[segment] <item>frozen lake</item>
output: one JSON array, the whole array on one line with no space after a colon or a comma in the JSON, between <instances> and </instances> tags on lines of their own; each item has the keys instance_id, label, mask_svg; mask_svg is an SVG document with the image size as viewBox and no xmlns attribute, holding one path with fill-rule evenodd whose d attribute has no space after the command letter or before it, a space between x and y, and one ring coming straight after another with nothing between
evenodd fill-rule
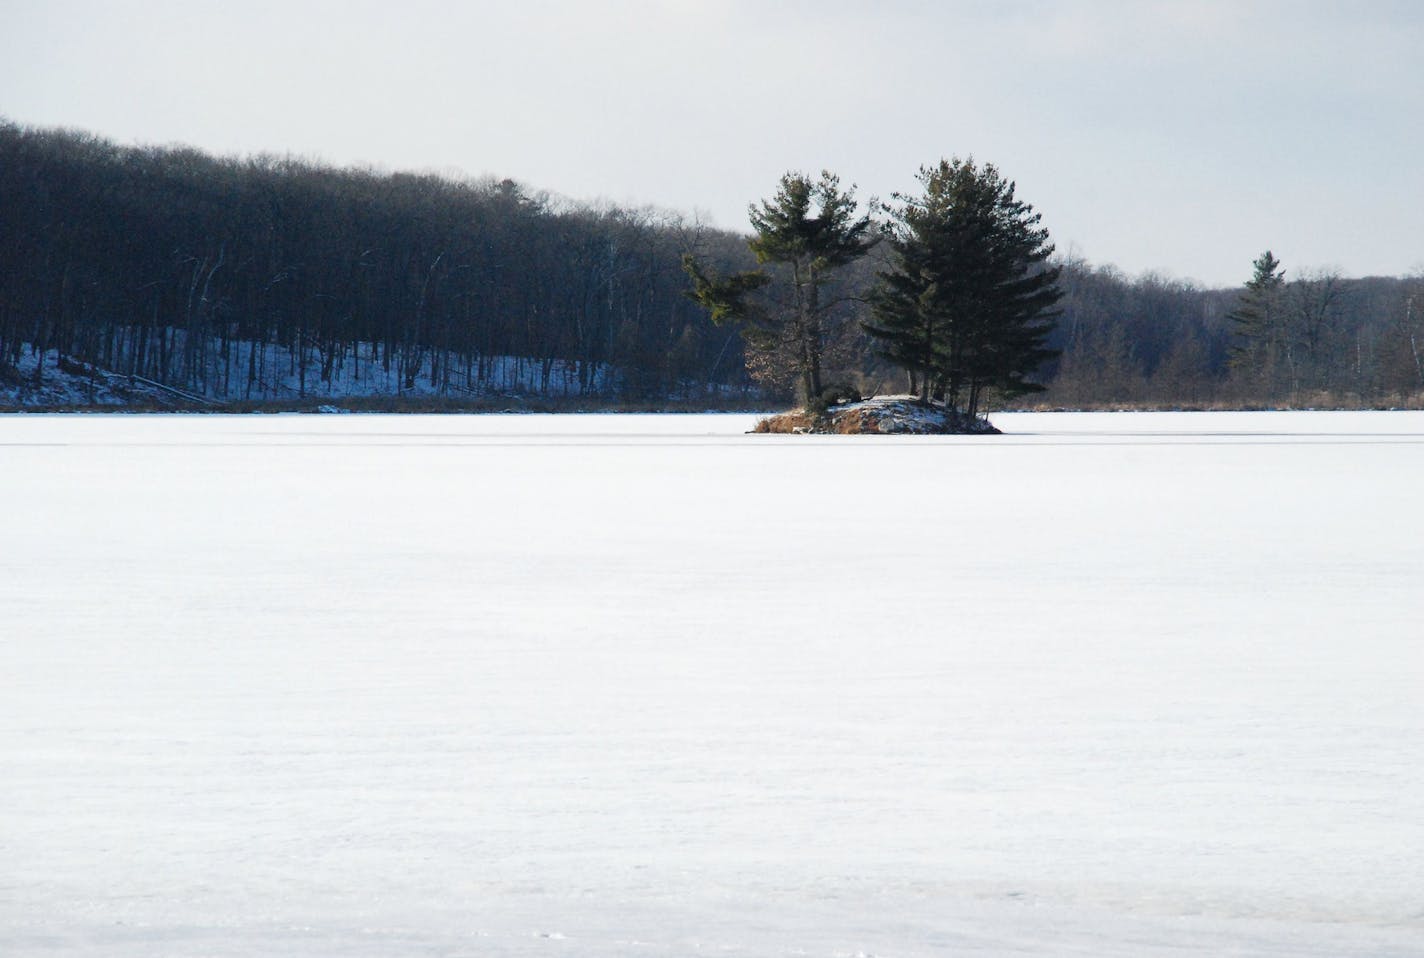
<instances>
[{"instance_id":1,"label":"frozen lake","mask_svg":"<svg viewBox=\"0 0 1424 958\"><path fill-rule=\"evenodd\" d=\"M7 956L822 956L1285 956L1418 958L1424 938L1424 413L1002 415L1002 438L746 437L750 416L220 417L0 416L0 954Z\"/></svg>"}]
</instances>

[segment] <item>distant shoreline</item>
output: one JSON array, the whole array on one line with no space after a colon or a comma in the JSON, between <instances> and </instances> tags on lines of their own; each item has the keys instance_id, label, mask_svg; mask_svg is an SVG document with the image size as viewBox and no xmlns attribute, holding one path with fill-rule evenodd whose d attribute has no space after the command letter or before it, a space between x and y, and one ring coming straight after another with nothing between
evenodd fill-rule
<instances>
[{"instance_id":1,"label":"distant shoreline","mask_svg":"<svg viewBox=\"0 0 1424 958\"><path fill-rule=\"evenodd\" d=\"M297 402L136 404L0 405L0 416L101 414L106 415L318 415L341 414L390 415L570 415L616 414L641 415L655 414L676 415L751 414L770 416L791 411L785 405L746 401L725 402L711 405L690 401L642 402L625 401L595 402L550 398L492 398L487 400L368 397L359 397L348 400L328 398ZM1049 404L1011 407L991 411L988 415L1030 413L1160 413L1420 411L1419 404L1356 404L1288 406L1259 404L1191 404L1109 403L1096 405L1066 406Z\"/></svg>"}]
</instances>

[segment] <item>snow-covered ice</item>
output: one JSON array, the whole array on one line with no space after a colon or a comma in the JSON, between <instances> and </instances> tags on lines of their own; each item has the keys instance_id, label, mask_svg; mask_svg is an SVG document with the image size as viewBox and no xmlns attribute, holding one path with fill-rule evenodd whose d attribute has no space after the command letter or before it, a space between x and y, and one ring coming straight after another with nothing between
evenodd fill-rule
<instances>
[{"instance_id":1,"label":"snow-covered ice","mask_svg":"<svg viewBox=\"0 0 1424 958\"><path fill-rule=\"evenodd\" d=\"M1424 954L1424 413L1000 415L1001 437L748 437L752 416L4 416L0 425L0 954L8 956L854 956L1411 956Z\"/></svg>"}]
</instances>

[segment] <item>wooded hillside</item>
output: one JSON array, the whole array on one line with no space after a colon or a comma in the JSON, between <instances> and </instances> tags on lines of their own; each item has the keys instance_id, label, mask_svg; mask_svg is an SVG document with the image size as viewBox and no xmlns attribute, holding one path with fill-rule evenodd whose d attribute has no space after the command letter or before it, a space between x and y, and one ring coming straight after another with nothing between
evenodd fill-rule
<instances>
[{"instance_id":1,"label":"wooded hillside","mask_svg":"<svg viewBox=\"0 0 1424 958\"><path fill-rule=\"evenodd\" d=\"M534 392L619 397L678 397L747 387L739 336L713 327L686 296L679 255L690 246L733 264L751 260L741 239L699 228L673 213L579 206L529 192L514 182L459 181L433 176L323 168L292 158L218 159L189 149L123 148L90 135L0 125L0 361L14 365L22 348L51 349L122 373L132 373L217 398L284 398L277 382L294 380L299 393L354 365L372 364L407 388L420 379L452 394L481 392L514 358L532 368L520 381ZM237 348L246 343L273 344L280 350ZM556 369L572 379L555 384Z\"/></svg>"}]
</instances>

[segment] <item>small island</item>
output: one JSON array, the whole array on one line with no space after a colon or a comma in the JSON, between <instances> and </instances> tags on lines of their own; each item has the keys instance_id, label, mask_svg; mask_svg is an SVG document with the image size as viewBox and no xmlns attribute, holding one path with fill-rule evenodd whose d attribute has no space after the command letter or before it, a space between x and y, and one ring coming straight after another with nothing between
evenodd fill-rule
<instances>
[{"instance_id":1,"label":"small island","mask_svg":"<svg viewBox=\"0 0 1424 958\"><path fill-rule=\"evenodd\" d=\"M992 165L957 158L919 169L922 196L894 195L895 204L871 204L887 218L877 224L870 215L857 215L854 188L842 189L838 177L824 171L818 180L791 171L782 178L775 196L749 209L754 235L748 242L759 269L719 276L688 253L682 263L694 286L689 295L707 310L713 323L735 325L747 343L752 376L770 384L795 385L803 408L761 421L754 432L842 434L997 434L983 414L991 403L1043 390L1034 377L1039 366L1059 353L1048 345L1062 292L1056 284L1063 268L1049 261L1054 249L1032 206L1016 198L1014 185ZM907 373L909 394L862 400L857 390L822 380L835 344L828 330L851 328L837 313L852 305L868 307L856 324L882 358ZM846 269L878 247L881 253L868 290L844 279Z\"/></svg>"},{"instance_id":2,"label":"small island","mask_svg":"<svg viewBox=\"0 0 1424 958\"><path fill-rule=\"evenodd\" d=\"M923 404L914 395L888 395L834 405L822 411L800 410L774 415L759 421L753 431L759 434L774 433L841 435L986 435L1002 433L985 418L967 415L940 403Z\"/></svg>"}]
</instances>

